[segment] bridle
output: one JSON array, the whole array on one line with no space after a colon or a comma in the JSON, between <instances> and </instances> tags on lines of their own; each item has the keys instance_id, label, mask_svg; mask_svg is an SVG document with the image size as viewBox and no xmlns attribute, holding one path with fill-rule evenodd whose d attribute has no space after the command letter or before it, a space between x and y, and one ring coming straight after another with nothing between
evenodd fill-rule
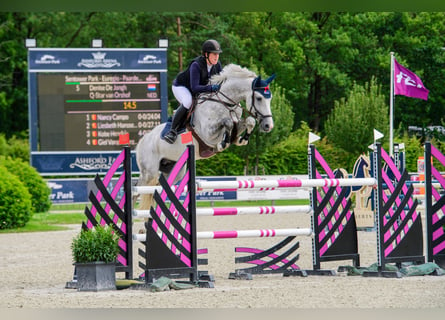
<instances>
[{"instance_id":1,"label":"bridle","mask_svg":"<svg viewBox=\"0 0 445 320\"><path fill-rule=\"evenodd\" d=\"M256 83L260 77L256 77L252 82L252 99L251 105L249 109L245 108L239 103L237 103L221 91L214 92L209 96L199 96L198 98L197 105L206 101L212 101L220 103L228 109L230 113L234 112L237 107L241 108L242 110L250 115L259 121L261 121L266 118L273 117L272 114L265 115L259 111L255 104L255 91L259 93L266 98L270 98L271 94L269 90L269 86L256 86ZM226 100L221 99L221 96L225 98Z\"/></svg>"},{"instance_id":2,"label":"bridle","mask_svg":"<svg viewBox=\"0 0 445 320\"><path fill-rule=\"evenodd\" d=\"M250 114L256 118L257 118L257 115L260 115L260 119L262 120L266 118L272 117L272 114L266 115L263 114L259 111L255 105L255 91L256 91L261 94L264 98L271 98L271 94L269 89L269 85L265 86L256 86L256 82L258 81L259 77L256 77L252 82L252 98L251 109L253 108L255 114L252 114L251 110L249 112Z\"/></svg>"}]
</instances>

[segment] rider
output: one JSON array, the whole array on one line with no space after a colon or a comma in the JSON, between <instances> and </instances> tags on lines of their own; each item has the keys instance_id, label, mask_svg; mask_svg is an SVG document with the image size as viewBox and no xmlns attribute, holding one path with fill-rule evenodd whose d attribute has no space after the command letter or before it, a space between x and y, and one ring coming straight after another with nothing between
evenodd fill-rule
<instances>
[{"instance_id":1,"label":"rider","mask_svg":"<svg viewBox=\"0 0 445 320\"><path fill-rule=\"evenodd\" d=\"M194 59L185 71L179 73L173 82L172 89L174 96L180 104L173 117L170 131L166 134L164 138L168 143L173 144L176 140L178 132L184 125L188 112L192 105L193 97L203 92L214 92L219 90L220 85L216 84L212 85L208 84L210 77L221 72L222 66L219 60L219 55L222 51L219 43L216 40L210 39L204 42L202 46L202 55Z\"/></svg>"}]
</instances>

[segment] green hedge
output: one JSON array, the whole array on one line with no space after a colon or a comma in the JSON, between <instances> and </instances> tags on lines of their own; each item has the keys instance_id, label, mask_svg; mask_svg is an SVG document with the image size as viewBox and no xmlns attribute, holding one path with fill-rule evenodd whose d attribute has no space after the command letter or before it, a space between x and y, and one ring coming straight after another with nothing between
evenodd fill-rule
<instances>
[{"instance_id":1,"label":"green hedge","mask_svg":"<svg viewBox=\"0 0 445 320\"><path fill-rule=\"evenodd\" d=\"M6 229L22 227L29 221L32 216L33 212L31 197L27 189L18 177L9 172L5 167L0 165L0 175L3 179L0 179L0 229Z\"/></svg>"},{"instance_id":2,"label":"green hedge","mask_svg":"<svg viewBox=\"0 0 445 320\"><path fill-rule=\"evenodd\" d=\"M196 162L196 174L199 176L227 176L244 175L244 161L236 155L227 151L218 154L213 157L206 159L200 160Z\"/></svg>"},{"instance_id":3,"label":"green hedge","mask_svg":"<svg viewBox=\"0 0 445 320\"><path fill-rule=\"evenodd\" d=\"M34 212L44 212L48 211L51 205L50 196L51 190L43 179L36 170L27 163L18 158L14 159L2 157L0 157L0 165L1 165L7 168L9 172L17 176L23 183L28 190L32 198L32 206Z\"/></svg>"},{"instance_id":4,"label":"green hedge","mask_svg":"<svg viewBox=\"0 0 445 320\"><path fill-rule=\"evenodd\" d=\"M8 139L7 140L3 133L0 133L0 155L9 156L13 158L19 158L26 162L29 161L29 149L30 151L28 140L26 137L26 133L21 134L23 137L14 136Z\"/></svg>"}]
</instances>

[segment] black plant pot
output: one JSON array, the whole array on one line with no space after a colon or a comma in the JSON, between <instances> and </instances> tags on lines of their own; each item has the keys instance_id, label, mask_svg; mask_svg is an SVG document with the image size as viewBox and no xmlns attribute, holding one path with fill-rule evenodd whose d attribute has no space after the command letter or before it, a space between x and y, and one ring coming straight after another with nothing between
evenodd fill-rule
<instances>
[{"instance_id":1,"label":"black plant pot","mask_svg":"<svg viewBox=\"0 0 445 320\"><path fill-rule=\"evenodd\" d=\"M112 290L116 290L116 278L115 273L116 267L115 262L110 263L100 262L94 262L90 263L75 263L77 276L77 291L97 291Z\"/></svg>"}]
</instances>

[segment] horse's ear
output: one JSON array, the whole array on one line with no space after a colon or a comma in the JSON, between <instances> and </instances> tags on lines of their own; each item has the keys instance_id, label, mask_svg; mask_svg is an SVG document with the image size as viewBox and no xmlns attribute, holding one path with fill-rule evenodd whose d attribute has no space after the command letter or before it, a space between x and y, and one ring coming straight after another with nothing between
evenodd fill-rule
<instances>
[{"instance_id":1,"label":"horse's ear","mask_svg":"<svg viewBox=\"0 0 445 320\"><path fill-rule=\"evenodd\" d=\"M261 77L260 75L258 76L253 80L252 85L252 89L254 89L260 87L261 87Z\"/></svg>"},{"instance_id":2,"label":"horse's ear","mask_svg":"<svg viewBox=\"0 0 445 320\"><path fill-rule=\"evenodd\" d=\"M264 81L268 84L270 83L275 79L276 75L275 72L274 74L273 74L266 80Z\"/></svg>"}]
</instances>

